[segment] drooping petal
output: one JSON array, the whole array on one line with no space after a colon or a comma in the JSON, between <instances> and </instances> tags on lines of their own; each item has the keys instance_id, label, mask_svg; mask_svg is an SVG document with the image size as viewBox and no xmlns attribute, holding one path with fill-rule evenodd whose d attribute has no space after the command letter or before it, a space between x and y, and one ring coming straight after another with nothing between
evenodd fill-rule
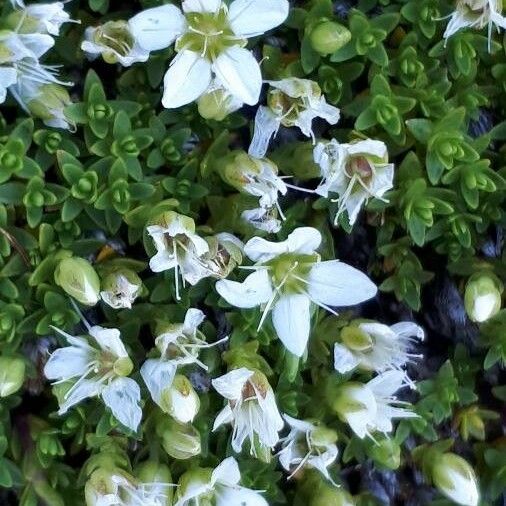
<instances>
[{"instance_id":1,"label":"drooping petal","mask_svg":"<svg viewBox=\"0 0 506 506\"><path fill-rule=\"evenodd\" d=\"M407 385L406 380L406 374L404 371L394 370L389 370L375 377L366 384L369 387L376 397L382 397L389 398L401 388Z\"/></svg>"},{"instance_id":2,"label":"drooping petal","mask_svg":"<svg viewBox=\"0 0 506 506\"><path fill-rule=\"evenodd\" d=\"M310 332L310 300L305 294L283 294L274 306L272 313L272 318L273 324L279 338L287 349L296 356L301 357L306 349L307 344Z\"/></svg>"},{"instance_id":3,"label":"drooping petal","mask_svg":"<svg viewBox=\"0 0 506 506\"><path fill-rule=\"evenodd\" d=\"M111 353L116 357L124 358L129 356L121 339L121 335L119 330L114 328L105 328L97 325L90 328L89 333L97 342L103 351L105 350Z\"/></svg>"},{"instance_id":4,"label":"drooping petal","mask_svg":"<svg viewBox=\"0 0 506 506\"><path fill-rule=\"evenodd\" d=\"M125 426L134 431L136 431L140 423L142 416L142 411L139 404L141 396L139 385L133 379L122 377L114 380L102 390L102 396L104 402L111 410L116 419Z\"/></svg>"},{"instance_id":5,"label":"drooping petal","mask_svg":"<svg viewBox=\"0 0 506 506\"><path fill-rule=\"evenodd\" d=\"M234 486L238 484L241 478L239 467L237 462L234 457L229 457L224 460L214 469L212 473L211 484L222 483L230 486Z\"/></svg>"},{"instance_id":6,"label":"drooping petal","mask_svg":"<svg viewBox=\"0 0 506 506\"><path fill-rule=\"evenodd\" d=\"M308 277L308 294L315 303L320 303L331 306L349 306L361 303L375 296L377 289L376 285L362 272L348 265L337 260L316 263L312 268Z\"/></svg>"},{"instance_id":7,"label":"drooping petal","mask_svg":"<svg viewBox=\"0 0 506 506\"><path fill-rule=\"evenodd\" d=\"M4 102L6 97L7 89L10 86L16 83L17 79L17 72L14 68L6 67L2 67L0 70L0 104Z\"/></svg>"},{"instance_id":8,"label":"drooping petal","mask_svg":"<svg viewBox=\"0 0 506 506\"><path fill-rule=\"evenodd\" d=\"M55 350L49 358L44 368L44 374L48 380L57 380L68 379L81 376L86 372L89 367L92 358L89 349L71 346Z\"/></svg>"},{"instance_id":9,"label":"drooping petal","mask_svg":"<svg viewBox=\"0 0 506 506\"><path fill-rule=\"evenodd\" d=\"M262 34L281 24L286 20L289 10L289 4L287 0L235 0L230 4L229 15L229 19L230 25L235 34L241 37L248 38Z\"/></svg>"},{"instance_id":10,"label":"drooping petal","mask_svg":"<svg viewBox=\"0 0 506 506\"><path fill-rule=\"evenodd\" d=\"M129 25L134 38L142 48L149 51L153 51L163 49L172 44L178 36L184 32L186 25L186 21L180 9L173 5L168 4L142 11L129 20Z\"/></svg>"},{"instance_id":11,"label":"drooping petal","mask_svg":"<svg viewBox=\"0 0 506 506\"><path fill-rule=\"evenodd\" d=\"M259 64L253 55L249 50L237 46L233 46L220 54L217 59L213 62L213 69L225 88L233 95L248 105L254 105L258 103L260 93L262 84L262 78Z\"/></svg>"},{"instance_id":12,"label":"drooping petal","mask_svg":"<svg viewBox=\"0 0 506 506\"><path fill-rule=\"evenodd\" d=\"M230 423L233 421L233 412L228 403L217 415L213 424L213 428L212 430L214 431L223 425Z\"/></svg>"},{"instance_id":13,"label":"drooping petal","mask_svg":"<svg viewBox=\"0 0 506 506\"><path fill-rule=\"evenodd\" d=\"M425 334L424 329L415 323L406 321L407 322L400 322L395 324L390 327L393 332L397 334L401 338L411 337L415 337L421 341L425 340Z\"/></svg>"},{"instance_id":14,"label":"drooping petal","mask_svg":"<svg viewBox=\"0 0 506 506\"><path fill-rule=\"evenodd\" d=\"M156 404L160 405L162 401L162 391L170 387L176 373L177 366L171 362L159 359L149 359L144 362L141 368L140 372L153 400Z\"/></svg>"},{"instance_id":15,"label":"drooping petal","mask_svg":"<svg viewBox=\"0 0 506 506\"><path fill-rule=\"evenodd\" d=\"M251 274L241 283L228 280L219 280L215 286L218 293L231 305L241 308L252 308L269 301L272 296L273 291L269 276L266 269L259 269Z\"/></svg>"},{"instance_id":16,"label":"drooping petal","mask_svg":"<svg viewBox=\"0 0 506 506\"><path fill-rule=\"evenodd\" d=\"M60 406L58 414L62 415L66 413L71 407L79 403L83 400L87 398L95 397L100 393L102 386L98 382L91 380L82 380L76 387L72 387L68 394L64 398L64 402Z\"/></svg>"},{"instance_id":17,"label":"drooping petal","mask_svg":"<svg viewBox=\"0 0 506 506\"><path fill-rule=\"evenodd\" d=\"M196 330L199 325L204 321L205 317L204 313L200 309L190 308L187 312L185 316L184 323L184 331L193 334Z\"/></svg>"},{"instance_id":18,"label":"drooping petal","mask_svg":"<svg viewBox=\"0 0 506 506\"><path fill-rule=\"evenodd\" d=\"M338 343L334 344L334 367L337 372L344 374L351 371L358 366L360 362L356 356L346 347Z\"/></svg>"},{"instance_id":19,"label":"drooping petal","mask_svg":"<svg viewBox=\"0 0 506 506\"><path fill-rule=\"evenodd\" d=\"M216 494L216 506L229 506L233 505L250 506L268 506L267 502L259 492L243 487L219 487Z\"/></svg>"},{"instance_id":20,"label":"drooping petal","mask_svg":"<svg viewBox=\"0 0 506 506\"><path fill-rule=\"evenodd\" d=\"M191 51L182 51L173 60L164 78L164 92L162 100L163 106L168 109L177 108L192 102L205 92L211 81L211 65L209 61L201 57L198 53Z\"/></svg>"},{"instance_id":21,"label":"drooping petal","mask_svg":"<svg viewBox=\"0 0 506 506\"><path fill-rule=\"evenodd\" d=\"M254 374L254 372L246 368L240 368L238 369L234 369L228 373L212 380L212 385L219 394L229 400L236 400L241 398L244 385Z\"/></svg>"},{"instance_id":22,"label":"drooping petal","mask_svg":"<svg viewBox=\"0 0 506 506\"><path fill-rule=\"evenodd\" d=\"M252 156L258 158L263 158L267 152L271 138L276 135L280 125L280 122L269 108L264 106L260 106L257 111L255 118L254 133L248 152Z\"/></svg>"}]
</instances>

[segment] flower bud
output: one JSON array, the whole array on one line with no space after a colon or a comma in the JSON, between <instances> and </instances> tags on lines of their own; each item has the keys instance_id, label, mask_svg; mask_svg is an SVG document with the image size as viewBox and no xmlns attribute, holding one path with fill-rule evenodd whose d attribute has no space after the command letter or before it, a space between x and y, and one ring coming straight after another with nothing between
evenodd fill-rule
<instances>
[{"instance_id":1,"label":"flower bud","mask_svg":"<svg viewBox=\"0 0 506 506\"><path fill-rule=\"evenodd\" d=\"M170 387L165 390L162 394L162 404L166 407L166 412L176 420L182 423L189 423L194 419L198 412L200 405L200 400L190 381L183 375L177 374L174 379Z\"/></svg>"},{"instance_id":2,"label":"flower bud","mask_svg":"<svg viewBox=\"0 0 506 506\"><path fill-rule=\"evenodd\" d=\"M138 275L133 271L129 269L118 269L104 276L102 279L100 296L105 303L115 309L126 308L130 309L133 303L140 293L142 289L142 281Z\"/></svg>"},{"instance_id":3,"label":"flower bud","mask_svg":"<svg viewBox=\"0 0 506 506\"><path fill-rule=\"evenodd\" d=\"M141 483L150 485L151 489L157 486L159 493L156 497L156 502L152 503L158 506L168 506L172 505L173 490L172 483L172 476L169 468L164 464L157 462L147 461L138 465L135 469L135 475ZM155 491L153 490L153 495L155 495ZM152 504L147 502L146 502L146 504Z\"/></svg>"},{"instance_id":4,"label":"flower bud","mask_svg":"<svg viewBox=\"0 0 506 506\"><path fill-rule=\"evenodd\" d=\"M465 506L477 506L479 499L479 494L476 476L473 469L465 459L453 453L445 453L438 455L433 464L432 469L432 481L441 493L451 500L458 504Z\"/></svg>"},{"instance_id":5,"label":"flower bud","mask_svg":"<svg viewBox=\"0 0 506 506\"><path fill-rule=\"evenodd\" d=\"M309 506L355 506L355 502L350 494L346 491L327 484L323 484L318 488L318 493L313 495L312 499L309 503Z\"/></svg>"},{"instance_id":6,"label":"flower bud","mask_svg":"<svg viewBox=\"0 0 506 506\"><path fill-rule=\"evenodd\" d=\"M351 32L344 26L336 22L325 20L316 25L311 31L309 36L311 45L314 50L322 56L325 56L333 53L345 46L351 39Z\"/></svg>"},{"instance_id":7,"label":"flower bud","mask_svg":"<svg viewBox=\"0 0 506 506\"><path fill-rule=\"evenodd\" d=\"M22 387L25 376L25 362L20 358L2 356L0 359L0 397L3 398L11 395L18 391Z\"/></svg>"},{"instance_id":8,"label":"flower bud","mask_svg":"<svg viewBox=\"0 0 506 506\"><path fill-rule=\"evenodd\" d=\"M202 489L202 493L198 495L198 502L199 506L215 506L215 491L209 485L212 479L212 469L196 467L197 468L192 468L184 473L179 479L177 491L176 495L176 499L183 497L192 490ZM209 491L206 494L205 490Z\"/></svg>"},{"instance_id":9,"label":"flower bud","mask_svg":"<svg viewBox=\"0 0 506 506\"><path fill-rule=\"evenodd\" d=\"M464 298L466 311L469 317L472 321L480 323L489 319L499 312L501 305L501 295L504 288L502 283L493 273L479 273L472 276L468 281L466 285Z\"/></svg>"},{"instance_id":10,"label":"flower bud","mask_svg":"<svg viewBox=\"0 0 506 506\"><path fill-rule=\"evenodd\" d=\"M85 486L85 500L87 506L98 506L103 503L104 497L109 495L113 496L117 494L117 485L113 482L113 475L121 472L118 470L112 470L104 468L99 468L92 473Z\"/></svg>"},{"instance_id":11,"label":"flower bud","mask_svg":"<svg viewBox=\"0 0 506 506\"><path fill-rule=\"evenodd\" d=\"M171 419L164 421L165 423L157 425L157 432L162 439L162 445L167 454L176 459L181 460L185 460L201 454L201 440L199 432L191 424L183 424Z\"/></svg>"},{"instance_id":12,"label":"flower bud","mask_svg":"<svg viewBox=\"0 0 506 506\"><path fill-rule=\"evenodd\" d=\"M66 258L60 261L55 270L54 277L56 284L60 286L66 293L84 305L91 306L96 305L99 299L100 285L100 280L92 265L85 259L77 257Z\"/></svg>"},{"instance_id":13,"label":"flower bud","mask_svg":"<svg viewBox=\"0 0 506 506\"><path fill-rule=\"evenodd\" d=\"M400 466L401 456L399 444L394 439L385 438L371 445L368 449L368 455L376 462L387 468L394 470Z\"/></svg>"},{"instance_id":14,"label":"flower bud","mask_svg":"<svg viewBox=\"0 0 506 506\"><path fill-rule=\"evenodd\" d=\"M201 96L198 100L198 109L199 113L203 118L208 120L223 121L228 115L237 110L242 106L242 102L235 97L223 88L216 88L218 89L211 90Z\"/></svg>"}]
</instances>

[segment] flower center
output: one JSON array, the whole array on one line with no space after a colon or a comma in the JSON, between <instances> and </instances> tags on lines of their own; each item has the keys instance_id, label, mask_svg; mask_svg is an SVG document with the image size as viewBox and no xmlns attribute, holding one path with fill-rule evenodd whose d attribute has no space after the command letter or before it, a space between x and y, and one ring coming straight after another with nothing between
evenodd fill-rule
<instances>
[{"instance_id":1,"label":"flower center","mask_svg":"<svg viewBox=\"0 0 506 506\"><path fill-rule=\"evenodd\" d=\"M113 21L105 23L103 26L98 27L93 37L94 42L103 46L109 47L113 53L119 54L121 56L127 56L131 51L135 41L129 30L126 22L122 21ZM109 54L106 58L111 59L110 63L114 63L116 59L114 54Z\"/></svg>"},{"instance_id":2,"label":"flower center","mask_svg":"<svg viewBox=\"0 0 506 506\"><path fill-rule=\"evenodd\" d=\"M188 25L188 31L176 42L176 51L188 50L196 52L211 61L215 60L219 54L223 52L228 48L237 45L246 46L246 41L236 36L230 27L228 20L228 11L226 6L223 6L214 13L204 12L191 12L186 14L186 18Z\"/></svg>"},{"instance_id":3,"label":"flower center","mask_svg":"<svg viewBox=\"0 0 506 506\"><path fill-rule=\"evenodd\" d=\"M287 253L279 256L268 263L273 283L276 289L281 290L286 293L302 293L306 291L306 280L309 274L310 269L317 260L317 255L308 255Z\"/></svg>"}]
</instances>

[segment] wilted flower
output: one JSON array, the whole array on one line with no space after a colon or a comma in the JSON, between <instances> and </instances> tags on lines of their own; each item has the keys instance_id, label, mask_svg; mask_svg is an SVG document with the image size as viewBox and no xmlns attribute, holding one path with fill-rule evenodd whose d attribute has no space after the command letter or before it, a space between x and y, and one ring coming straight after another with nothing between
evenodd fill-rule
<instances>
[{"instance_id":1,"label":"wilted flower","mask_svg":"<svg viewBox=\"0 0 506 506\"><path fill-rule=\"evenodd\" d=\"M93 306L99 301L100 284L100 280L94 268L87 260L77 257L65 258L59 262L55 270L54 275L55 282L69 295L84 305Z\"/></svg>"},{"instance_id":2,"label":"wilted flower","mask_svg":"<svg viewBox=\"0 0 506 506\"><path fill-rule=\"evenodd\" d=\"M294 476L303 467L308 466L317 469L327 479L332 481L327 468L336 460L338 450L336 445L337 437L337 432L322 425L316 425L308 421L297 420L285 414L284 417L290 428L290 432L286 437L281 440L282 448L279 454L279 460L284 469L292 473L290 477Z\"/></svg>"},{"instance_id":3,"label":"wilted flower","mask_svg":"<svg viewBox=\"0 0 506 506\"><path fill-rule=\"evenodd\" d=\"M340 386L336 397L330 400L333 408L340 418L349 425L355 434L362 439L366 436L372 437L372 433L376 431L387 433L393 430L392 419L397 418L411 418L419 416L405 407L398 406L410 406L406 403L398 400L394 394L401 388L411 384L406 379L405 373L394 370L382 373L365 384L357 382L349 382Z\"/></svg>"},{"instance_id":4,"label":"wilted flower","mask_svg":"<svg viewBox=\"0 0 506 506\"><path fill-rule=\"evenodd\" d=\"M476 476L473 469L465 459L453 453L444 453L437 456L433 462L432 473L432 480L435 486L448 498L458 504L465 506L477 506L479 502L479 494Z\"/></svg>"},{"instance_id":5,"label":"wilted flower","mask_svg":"<svg viewBox=\"0 0 506 506\"><path fill-rule=\"evenodd\" d=\"M258 102L262 81L259 65L251 52L244 47L248 38L257 36L279 25L286 19L289 9L288 0L234 0L229 6L220 0L185 0L182 4L182 11L172 4L145 10L132 18L130 24L135 37L144 48L152 51L166 48L176 40L177 56L173 59L164 79L165 88L162 103L166 108L176 108L194 101L207 91L214 78L218 78L222 87L243 102L253 106Z\"/></svg>"},{"instance_id":6,"label":"wilted flower","mask_svg":"<svg viewBox=\"0 0 506 506\"><path fill-rule=\"evenodd\" d=\"M486 26L488 29L489 45L494 26L501 28L506 28L506 18L502 15L503 9L503 0L456 0L456 8L451 17L443 36L446 40L460 30L468 27L480 30Z\"/></svg>"},{"instance_id":7,"label":"wilted flower","mask_svg":"<svg viewBox=\"0 0 506 506\"><path fill-rule=\"evenodd\" d=\"M193 219L169 210L161 216L155 223L147 227L147 231L153 240L157 251L156 255L151 258L150 267L153 272L161 272L167 270L174 269L176 297L179 301L179 270L184 281L191 283L193 277L185 275L201 267L201 256L209 252L209 246L207 242L195 233L195 224Z\"/></svg>"},{"instance_id":8,"label":"wilted flower","mask_svg":"<svg viewBox=\"0 0 506 506\"><path fill-rule=\"evenodd\" d=\"M206 468L193 468L183 474L180 479L174 506L188 506L212 504L216 506L230 506L234 505L249 506L269 506L259 492L240 486L240 471L237 462L232 456L221 462L214 470Z\"/></svg>"},{"instance_id":9,"label":"wilted flower","mask_svg":"<svg viewBox=\"0 0 506 506\"><path fill-rule=\"evenodd\" d=\"M369 371L382 372L389 369L399 369L411 360L420 356L409 352L414 342L424 339L424 332L422 328L411 322L402 322L389 326L373 322L365 322L344 327L340 334L341 342L334 345L334 367L338 372L343 374L351 371L357 367Z\"/></svg>"},{"instance_id":10,"label":"wilted flower","mask_svg":"<svg viewBox=\"0 0 506 506\"><path fill-rule=\"evenodd\" d=\"M110 471L105 469L97 469L90 477L85 486L86 506L169 506L171 503L170 499L172 494L169 489L175 485L170 483L152 480L148 483L141 482L119 470Z\"/></svg>"},{"instance_id":11,"label":"wilted flower","mask_svg":"<svg viewBox=\"0 0 506 506\"><path fill-rule=\"evenodd\" d=\"M321 142L314 148L314 160L321 168L322 181L314 192L324 197L328 197L329 192L337 193L339 206L335 219L336 223L343 211L347 209L350 225L354 225L362 205L370 198L376 198L381 199L386 192L393 187L394 165L388 162L388 154L386 145L380 141L370 139L347 144L340 144L334 139L327 142Z\"/></svg>"},{"instance_id":12,"label":"wilted flower","mask_svg":"<svg viewBox=\"0 0 506 506\"><path fill-rule=\"evenodd\" d=\"M142 281L136 273L127 269L117 269L102 278L100 295L103 301L111 307L115 309L126 308L130 309L133 303L140 294L142 290Z\"/></svg>"},{"instance_id":13,"label":"wilted flower","mask_svg":"<svg viewBox=\"0 0 506 506\"><path fill-rule=\"evenodd\" d=\"M464 302L466 311L470 319L475 322L481 323L489 319L499 312L501 308L502 298L502 293L504 289L503 283L492 273L477 273L468 280L466 285Z\"/></svg>"},{"instance_id":14,"label":"wilted flower","mask_svg":"<svg viewBox=\"0 0 506 506\"><path fill-rule=\"evenodd\" d=\"M279 441L278 432L283 428L284 424L277 407L274 393L265 375L258 371L241 368L232 371L212 381L213 386L227 401L227 405L216 417L213 428L215 430L222 425L229 423L233 424L232 447L236 452L240 452L245 440L248 439L250 444L250 453L256 456L256 448L258 444L261 448L272 449Z\"/></svg>"},{"instance_id":15,"label":"wilted flower","mask_svg":"<svg viewBox=\"0 0 506 506\"><path fill-rule=\"evenodd\" d=\"M0 356L0 398L8 397L18 391L23 385L25 377L25 362L22 358L16 357Z\"/></svg>"},{"instance_id":16,"label":"wilted flower","mask_svg":"<svg viewBox=\"0 0 506 506\"><path fill-rule=\"evenodd\" d=\"M140 388L133 379L126 377L131 373L133 366L123 343L118 329L95 326L91 327L86 324L89 338L72 336L62 330L52 327L67 340L70 346L55 350L48 359L44 369L45 376L50 380L56 380L55 385L61 384L70 386L63 395L60 404L59 415L65 414L73 406L87 398L100 396L104 402L111 410L116 419L131 430L136 431L141 420L142 412L139 405L140 399Z\"/></svg>"},{"instance_id":17,"label":"wilted flower","mask_svg":"<svg viewBox=\"0 0 506 506\"><path fill-rule=\"evenodd\" d=\"M320 232L312 227L301 227L292 232L285 241L274 243L258 237L253 238L245 245L245 254L258 264L251 267L254 271L241 283L228 280L221 280L216 283L217 292L229 303L239 308L251 308L263 305L263 314L259 325L259 329L272 307L272 322L279 338L289 351L298 356L303 356L310 333L311 303L316 304L333 312L328 306L348 306L358 304L376 295L377 288L366 275L354 268L337 260L321 261L316 251L322 240Z\"/></svg>"},{"instance_id":18,"label":"wilted flower","mask_svg":"<svg viewBox=\"0 0 506 506\"><path fill-rule=\"evenodd\" d=\"M113 64L119 63L126 68L137 62L146 62L149 58L150 52L141 47L133 33L129 22L123 21L108 21L102 25L95 27L88 27L85 32L85 40L81 43L81 48L89 59L93 59L101 55L105 62Z\"/></svg>"},{"instance_id":19,"label":"wilted flower","mask_svg":"<svg viewBox=\"0 0 506 506\"><path fill-rule=\"evenodd\" d=\"M318 84L314 81L292 77L278 81L267 81L271 87L267 96L268 107L262 106L258 108L255 119L254 135L249 150L250 155L257 157L264 157L268 149L269 141L278 131L281 125L288 127L297 126L305 136L310 137L314 140L312 125L313 120L318 117L322 118L332 125L338 122L340 115L339 109L327 103Z\"/></svg>"}]
</instances>

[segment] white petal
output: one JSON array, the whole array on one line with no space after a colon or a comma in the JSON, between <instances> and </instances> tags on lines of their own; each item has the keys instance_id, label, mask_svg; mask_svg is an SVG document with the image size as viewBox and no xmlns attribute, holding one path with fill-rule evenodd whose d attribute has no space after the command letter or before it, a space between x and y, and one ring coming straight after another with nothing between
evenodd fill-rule
<instances>
[{"instance_id":1,"label":"white petal","mask_svg":"<svg viewBox=\"0 0 506 506\"><path fill-rule=\"evenodd\" d=\"M315 425L307 421L301 420L296 419L286 414L283 414L283 417L291 428L299 432L304 433L311 432L315 427Z\"/></svg>"},{"instance_id":2,"label":"white petal","mask_svg":"<svg viewBox=\"0 0 506 506\"><path fill-rule=\"evenodd\" d=\"M65 400L60 406L59 412L57 413L61 415L66 413L68 409L85 399L97 396L100 392L102 388L100 384L95 381L91 380L84 380L79 383L77 387L70 390L69 391L71 395L65 396Z\"/></svg>"},{"instance_id":3,"label":"white petal","mask_svg":"<svg viewBox=\"0 0 506 506\"><path fill-rule=\"evenodd\" d=\"M82 376L88 368L91 358L92 358L90 352L85 348L71 346L55 350L49 358L44 368L44 373L47 379L52 380L69 379L78 376Z\"/></svg>"},{"instance_id":4,"label":"white petal","mask_svg":"<svg viewBox=\"0 0 506 506\"><path fill-rule=\"evenodd\" d=\"M286 20L289 10L289 4L287 0L234 0L230 6L229 13L229 19L231 27L235 34L247 38L259 35L280 25Z\"/></svg>"},{"instance_id":5,"label":"white petal","mask_svg":"<svg viewBox=\"0 0 506 506\"><path fill-rule=\"evenodd\" d=\"M377 140L368 139L361 141L342 145L346 148L348 154L353 156L360 155L371 155L383 159L388 155L387 147L385 143Z\"/></svg>"},{"instance_id":6,"label":"white petal","mask_svg":"<svg viewBox=\"0 0 506 506\"><path fill-rule=\"evenodd\" d=\"M306 349L308 339L310 332L310 300L306 295L300 294L283 294L279 300L275 305L272 312L272 318L273 324L279 338L287 349L296 356L301 357Z\"/></svg>"},{"instance_id":7,"label":"white petal","mask_svg":"<svg viewBox=\"0 0 506 506\"><path fill-rule=\"evenodd\" d=\"M33 34L21 34L16 36L24 47L23 50L15 54L16 59L20 59L26 56L33 56L38 59L54 46L55 42L54 38L51 35L35 33ZM27 50L33 54L26 55Z\"/></svg>"},{"instance_id":8,"label":"white petal","mask_svg":"<svg viewBox=\"0 0 506 506\"><path fill-rule=\"evenodd\" d=\"M204 313L200 309L190 308L187 312L185 316L184 323L184 331L188 333L193 334L201 323L204 321L205 317Z\"/></svg>"},{"instance_id":9,"label":"white petal","mask_svg":"<svg viewBox=\"0 0 506 506\"><path fill-rule=\"evenodd\" d=\"M233 486L238 484L241 478L240 472L237 461L233 457L229 457L224 460L216 467L212 473L211 484L219 483L223 483L230 486Z\"/></svg>"},{"instance_id":10,"label":"white petal","mask_svg":"<svg viewBox=\"0 0 506 506\"><path fill-rule=\"evenodd\" d=\"M0 67L0 103L3 103L6 97L6 89L10 86L16 83L17 79L17 73L14 68L6 67Z\"/></svg>"},{"instance_id":11,"label":"white petal","mask_svg":"<svg viewBox=\"0 0 506 506\"><path fill-rule=\"evenodd\" d=\"M230 407L228 403L218 414L215 419L212 430L214 431L220 427L221 426L232 422L234 418L232 409Z\"/></svg>"},{"instance_id":12,"label":"white petal","mask_svg":"<svg viewBox=\"0 0 506 506\"><path fill-rule=\"evenodd\" d=\"M141 368L140 372L154 402L160 406L162 401L162 392L171 386L178 367L171 362L159 359L149 359L144 362Z\"/></svg>"},{"instance_id":13,"label":"white petal","mask_svg":"<svg viewBox=\"0 0 506 506\"><path fill-rule=\"evenodd\" d=\"M124 358L129 356L124 345L121 339L121 335L119 330L114 328L105 328L97 325L90 328L89 333L97 342L102 349L111 353L117 357Z\"/></svg>"},{"instance_id":14,"label":"white petal","mask_svg":"<svg viewBox=\"0 0 506 506\"><path fill-rule=\"evenodd\" d=\"M409 337L415 337L421 341L423 341L425 337L425 333L422 327L412 322L400 322L395 324L390 327L393 332L397 334L400 338Z\"/></svg>"},{"instance_id":15,"label":"white petal","mask_svg":"<svg viewBox=\"0 0 506 506\"><path fill-rule=\"evenodd\" d=\"M197 53L190 51L182 51L172 62L164 78L164 91L162 103L165 108L177 108L192 102L205 92L211 81L211 65L209 61L203 58Z\"/></svg>"},{"instance_id":16,"label":"white petal","mask_svg":"<svg viewBox=\"0 0 506 506\"><path fill-rule=\"evenodd\" d=\"M116 419L125 426L133 431L136 431L140 423L142 416L142 411L139 405L140 401L140 389L137 383L132 378L116 378L102 390L102 397L104 402L111 410Z\"/></svg>"},{"instance_id":17,"label":"white petal","mask_svg":"<svg viewBox=\"0 0 506 506\"><path fill-rule=\"evenodd\" d=\"M264 263L284 253L313 254L320 244L322 239L319 231L311 227L299 227L292 232L285 241L275 243L256 236L247 242L244 249L245 253L252 261L257 262Z\"/></svg>"},{"instance_id":18,"label":"white petal","mask_svg":"<svg viewBox=\"0 0 506 506\"><path fill-rule=\"evenodd\" d=\"M142 11L129 20L129 25L135 40L144 49L150 51L160 50L167 47L173 43L177 37L183 33L186 27L186 21L180 9L173 5L164 5L162 6L153 8Z\"/></svg>"},{"instance_id":19,"label":"white petal","mask_svg":"<svg viewBox=\"0 0 506 506\"><path fill-rule=\"evenodd\" d=\"M217 497L216 506L230 506L234 505L241 506L268 506L267 501L263 498L259 492L243 487L231 488L233 487L219 487L217 491Z\"/></svg>"},{"instance_id":20,"label":"white petal","mask_svg":"<svg viewBox=\"0 0 506 506\"><path fill-rule=\"evenodd\" d=\"M369 190L372 195L377 198L382 197L387 191L393 187L394 169L394 164L387 164L384 166L377 166L375 174L373 178L369 187Z\"/></svg>"},{"instance_id":21,"label":"white petal","mask_svg":"<svg viewBox=\"0 0 506 506\"><path fill-rule=\"evenodd\" d=\"M232 400L236 400L241 398L243 388L246 382L253 376L254 372L246 368L238 368L240 369L235 369L222 376L212 380L212 385L218 393L227 399Z\"/></svg>"},{"instance_id":22,"label":"white petal","mask_svg":"<svg viewBox=\"0 0 506 506\"><path fill-rule=\"evenodd\" d=\"M269 301L273 294L272 287L268 273L266 269L259 269L246 277L242 283L228 280L219 280L215 286L218 293L230 304L240 308L252 308Z\"/></svg>"},{"instance_id":23,"label":"white petal","mask_svg":"<svg viewBox=\"0 0 506 506\"><path fill-rule=\"evenodd\" d=\"M197 12L203 13L208 12L213 13L217 12L222 4L222 0L184 0L182 4L183 11L186 13Z\"/></svg>"},{"instance_id":24,"label":"white petal","mask_svg":"<svg viewBox=\"0 0 506 506\"><path fill-rule=\"evenodd\" d=\"M376 285L362 272L348 265L337 260L317 263L312 267L308 279L309 284L308 289L309 295L314 302L332 306L348 306L355 305L374 297L377 291Z\"/></svg>"},{"instance_id":25,"label":"white petal","mask_svg":"<svg viewBox=\"0 0 506 506\"><path fill-rule=\"evenodd\" d=\"M404 371L394 370L389 370L375 377L366 384L376 396L383 397L390 397L398 391L402 387L406 386L406 374Z\"/></svg>"},{"instance_id":26,"label":"white petal","mask_svg":"<svg viewBox=\"0 0 506 506\"><path fill-rule=\"evenodd\" d=\"M356 356L346 347L338 343L336 343L334 347L334 367L337 372L344 374L353 370L360 362Z\"/></svg>"},{"instance_id":27,"label":"white petal","mask_svg":"<svg viewBox=\"0 0 506 506\"><path fill-rule=\"evenodd\" d=\"M280 122L269 108L264 106L260 106L257 111L255 118L254 133L248 152L252 156L258 158L263 158L267 152L271 138L276 135L280 125Z\"/></svg>"},{"instance_id":28,"label":"white petal","mask_svg":"<svg viewBox=\"0 0 506 506\"><path fill-rule=\"evenodd\" d=\"M262 78L259 64L253 55L249 50L237 46L233 46L220 54L213 64L213 69L225 88L233 95L248 105L254 105L258 102L262 84Z\"/></svg>"}]
</instances>

